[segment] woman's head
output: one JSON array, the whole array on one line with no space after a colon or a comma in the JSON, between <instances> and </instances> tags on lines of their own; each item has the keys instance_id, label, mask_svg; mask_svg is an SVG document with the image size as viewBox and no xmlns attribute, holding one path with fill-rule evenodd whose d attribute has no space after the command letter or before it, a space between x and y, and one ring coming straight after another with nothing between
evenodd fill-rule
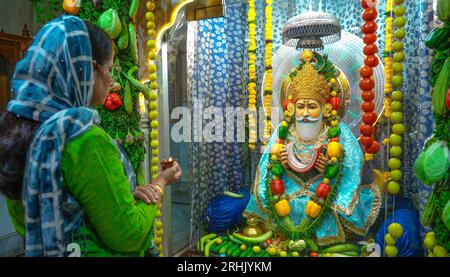
<instances>
[{"instance_id":1,"label":"woman's head","mask_svg":"<svg viewBox=\"0 0 450 277\"><path fill-rule=\"evenodd\" d=\"M93 86L93 92L91 105L94 106L103 104L107 94L113 82L112 78L113 60L113 49L112 42L104 31L88 21L84 21L88 30L92 51L93 67L94 71Z\"/></svg>"},{"instance_id":2,"label":"woman's head","mask_svg":"<svg viewBox=\"0 0 450 277\"><path fill-rule=\"evenodd\" d=\"M40 29L22 60L17 63L15 72L12 82L13 98L8 104L7 110L31 120L43 122L58 112L70 108L83 107L101 104L112 83L111 77L108 73L112 67L112 59L113 53L111 41L104 31L74 16L64 15L46 24Z\"/></svg>"}]
</instances>

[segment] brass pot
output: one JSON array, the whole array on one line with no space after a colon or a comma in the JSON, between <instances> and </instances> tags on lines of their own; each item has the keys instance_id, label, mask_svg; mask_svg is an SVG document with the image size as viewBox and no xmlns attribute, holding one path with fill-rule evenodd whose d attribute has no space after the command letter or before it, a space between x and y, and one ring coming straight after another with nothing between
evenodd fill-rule
<instances>
[{"instance_id":1,"label":"brass pot","mask_svg":"<svg viewBox=\"0 0 450 277\"><path fill-rule=\"evenodd\" d=\"M252 217L249 217L246 222L247 226L243 229L243 235L247 236L248 237L257 237L262 235L263 234L263 230L258 226L258 220Z\"/></svg>"}]
</instances>

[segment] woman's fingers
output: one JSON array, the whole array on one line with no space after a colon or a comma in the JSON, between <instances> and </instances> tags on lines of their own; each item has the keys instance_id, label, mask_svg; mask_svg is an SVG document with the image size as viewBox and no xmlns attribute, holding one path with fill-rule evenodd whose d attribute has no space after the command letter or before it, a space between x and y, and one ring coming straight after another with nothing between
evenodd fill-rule
<instances>
[{"instance_id":1,"label":"woman's fingers","mask_svg":"<svg viewBox=\"0 0 450 277\"><path fill-rule=\"evenodd\" d=\"M143 201L147 204L151 204L152 203L148 196L142 191L140 190L134 193L135 198L139 199Z\"/></svg>"}]
</instances>

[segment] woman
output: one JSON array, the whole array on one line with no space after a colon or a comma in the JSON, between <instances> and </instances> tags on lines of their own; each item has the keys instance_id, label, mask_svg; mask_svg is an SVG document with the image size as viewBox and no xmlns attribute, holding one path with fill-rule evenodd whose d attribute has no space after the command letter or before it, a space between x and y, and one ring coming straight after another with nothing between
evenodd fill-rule
<instances>
[{"instance_id":1,"label":"woman","mask_svg":"<svg viewBox=\"0 0 450 277\"><path fill-rule=\"evenodd\" d=\"M121 148L98 126L99 120L97 112L88 106L102 105L112 83L113 48L111 42L104 32L91 24L73 16L64 15L45 25L38 33L23 59L17 65L12 83L13 99L8 104L7 111L0 119L0 188L7 197L10 215L18 232L25 236L25 256L64 256L76 242L80 247L83 255L92 256L141 256L152 244L152 227L157 209L155 204L161 201L164 187L180 179L181 171L178 164L161 172L151 185L136 187L136 175Z\"/></svg>"}]
</instances>

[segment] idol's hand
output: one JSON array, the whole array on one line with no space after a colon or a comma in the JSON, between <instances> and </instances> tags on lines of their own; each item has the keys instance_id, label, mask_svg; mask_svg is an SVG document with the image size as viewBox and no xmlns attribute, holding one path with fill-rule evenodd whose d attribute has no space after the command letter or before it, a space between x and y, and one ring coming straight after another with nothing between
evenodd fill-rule
<instances>
[{"instance_id":1,"label":"idol's hand","mask_svg":"<svg viewBox=\"0 0 450 277\"><path fill-rule=\"evenodd\" d=\"M288 162L288 154L285 146L283 144L283 146L280 152L280 161L283 167L287 169L289 169L290 168Z\"/></svg>"},{"instance_id":2,"label":"idol's hand","mask_svg":"<svg viewBox=\"0 0 450 277\"><path fill-rule=\"evenodd\" d=\"M162 190L161 190L157 188L153 185L146 185L144 186L137 186L134 192L134 197L143 201L147 204L157 204L161 203L162 197Z\"/></svg>"},{"instance_id":3,"label":"idol's hand","mask_svg":"<svg viewBox=\"0 0 450 277\"><path fill-rule=\"evenodd\" d=\"M327 163L327 157L321 153L320 153L315 165L316 170L320 172L320 173L324 173Z\"/></svg>"}]
</instances>

